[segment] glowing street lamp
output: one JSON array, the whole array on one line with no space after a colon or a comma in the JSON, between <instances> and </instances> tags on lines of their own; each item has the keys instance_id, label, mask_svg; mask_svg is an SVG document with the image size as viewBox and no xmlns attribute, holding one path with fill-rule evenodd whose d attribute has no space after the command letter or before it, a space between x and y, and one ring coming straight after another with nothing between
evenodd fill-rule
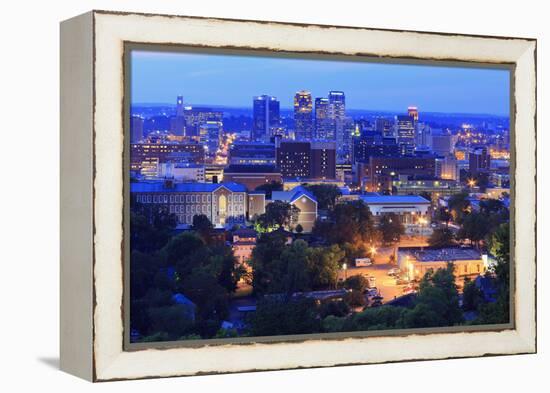
<instances>
[{"instance_id":1,"label":"glowing street lamp","mask_svg":"<svg viewBox=\"0 0 550 393\"><path fill-rule=\"evenodd\" d=\"M347 280L347 263L343 263L342 268L344 272L344 280Z\"/></svg>"},{"instance_id":2,"label":"glowing street lamp","mask_svg":"<svg viewBox=\"0 0 550 393\"><path fill-rule=\"evenodd\" d=\"M471 189L472 188L476 186L476 182L475 179L469 179L468 181L468 185Z\"/></svg>"}]
</instances>

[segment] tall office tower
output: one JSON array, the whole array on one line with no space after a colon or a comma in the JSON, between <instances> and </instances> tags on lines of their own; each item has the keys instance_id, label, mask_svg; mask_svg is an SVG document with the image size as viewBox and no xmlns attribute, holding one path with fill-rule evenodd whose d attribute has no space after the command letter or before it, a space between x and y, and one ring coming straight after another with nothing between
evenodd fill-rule
<instances>
[{"instance_id":1,"label":"tall office tower","mask_svg":"<svg viewBox=\"0 0 550 393\"><path fill-rule=\"evenodd\" d=\"M418 113L418 108L414 106L409 106L408 109L408 115L412 118L416 124L418 121L419 114Z\"/></svg>"},{"instance_id":2,"label":"tall office tower","mask_svg":"<svg viewBox=\"0 0 550 393\"><path fill-rule=\"evenodd\" d=\"M130 142L133 143L137 143L141 141L143 139L144 135L144 119L138 116L133 116L131 117L130 128Z\"/></svg>"},{"instance_id":3,"label":"tall office tower","mask_svg":"<svg viewBox=\"0 0 550 393\"><path fill-rule=\"evenodd\" d=\"M184 109L183 96L177 96L176 115L176 117L183 117L184 115Z\"/></svg>"},{"instance_id":4,"label":"tall office tower","mask_svg":"<svg viewBox=\"0 0 550 393\"><path fill-rule=\"evenodd\" d=\"M328 98L319 97L315 99L315 138L321 140L334 140L334 129L331 120L329 116L329 102Z\"/></svg>"},{"instance_id":5,"label":"tall office tower","mask_svg":"<svg viewBox=\"0 0 550 393\"><path fill-rule=\"evenodd\" d=\"M312 110L313 106L311 93L307 91L298 91L294 97L294 110L295 132L295 136L296 140L311 140L313 135L313 123Z\"/></svg>"},{"instance_id":6,"label":"tall office tower","mask_svg":"<svg viewBox=\"0 0 550 393\"><path fill-rule=\"evenodd\" d=\"M395 117L395 126L397 141L400 147L401 153L403 155L409 155L413 153L415 145L415 133L414 118L408 115L399 115Z\"/></svg>"},{"instance_id":7,"label":"tall office tower","mask_svg":"<svg viewBox=\"0 0 550 393\"><path fill-rule=\"evenodd\" d=\"M433 129L431 133L427 139L428 143L426 144L429 146L433 153L441 156L445 156L449 154L454 152L455 145L457 140L457 136L452 134L447 131L437 130Z\"/></svg>"},{"instance_id":8,"label":"tall office tower","mask_svg":"<svg viewBox=\"0 0 550 393\"><path fill-rule=\"evenodd\" d=\"M204 144L206 148L206 154L208 158L214 158L218 149L220 145L222 136L223 128L223 123L220 121L206 121L200 125L199 134L200 142Z\"/></svg>"},{"instance_id":9,"label":"tall office tower","mask_svg":"<svg viewBox=\"0 0 550 393\"><path fill-rule=\"evenodd\" d=\"M435 176L442 179L447 180L459 180L459 175L458 164L456 158L452 155L449 154L444 157L440 157L436 158L436 171Z\"/></svg>"},{"instance_id":10,"label":"tall office tower","mask_svg":"<svg viewBox=\"0 0 550 393\"><path fill-rule=\"evenodd\" d=\"M282 130L280 122L280 102L274 97L266 95L262 95L253 98L253 120L252 139L256 141L269 141L272 136L279 135L281 134Z\"/></svg>"},{"instance_id":11,"label":"tall office tower","mask_svg":"<svg viewBox=\"0 0 550 393\"><path fill-rule=\"evenodd\" d=\"M283 177L298 178L310 178L311 153L311 146L309 141L278 141L276 147L276 155L277 165Z\"/></svg>"},{"instance_id":12,"label":"tall office tower","mask_svg":"<svg viewBox=\"0 0 550 393\"><path fill-rule=\"evenodd\" d=\"M329 142L325 141L315 141L311 143L311 166L310 177L318 179L336 179L336 145L334 141Z\"/></svg>"},{"instance_id":13,"label":"tall office tower","mask_svg":"<svg viewBox=\"0 0 550 393\"><path fill-rule=\"evenodd\" d=\"M352 147L352 140L354 135L358 136L359 132L355 123L352 118L344 118L342 126L342 132L340 132L340 138L337 138L336 145L337 143L337 157L339 163L351 163Z\"/></svg>"},{"instance_id":14,"label":"tall office tower","mask_svg":"<svg viewBox=\"0 0 550 393\"><path fill-rule=\"evenodd\" d=\"M473 177L482 172L487 172L490 168L491 158L489 153L487 147L476 147L470 152L469 159L469 170Z\"/></svg>"},{"instance_id":15,"label":"tall office tower","mask_svg":"<svg viewBox=\"0 0 550 393\"><path fill-rule=\"evenodd\" d=\"M375 131L380 134L385 138L389 138L394 137L394 130L393 125L391 120L386 118L376 118L375 121Z\"/></svg>"},{"instance_id":16,"label":"tall office tower","mask_svg":"<svg viewBox=\"0 0 550 393\"><path fill-rule=\"evenodd\" d=\"M337 146L341 146L343 142L344 136L344 130L346 114L345 111L345 96L344 92L340 91L330 91L328 96L329 104L329 117L331 120L334 134L334 138L337 142Z\"/></svg>"},{"instance_id":17,"label":"tall office tower","mask_svg":"<svg viewBox=\"0 0 550 393\"><path fill-rule=\"evenodd\" d=\"M212 121L223 122L223 112L206 107L185 106L183 109L186 127L185 128L185 136L191 137L193 139L200 139L200 126L208 121Z\"/></svg>"},{"instance_id":18,"label":"tall office tower","mask_svg":"<svg viewBox=\"0 0 550 393\"><path fill-rule=\"evenodd\" d=\"M228 155L228 163L231 165L276 165L276 160L275 145L270 143L269 144L260 142L236 142L230 145Z\"/></svg>"},{"instance_id":19,"label":"tall office tower","mask_svg":"<svg viewBox=\"0 0 550 393\"><path fill-rule=\"evenodd\" d=\"M352 160L353 163L360 162L368 162L370 157L377 157L381 156L386 157L395 157L399 155L399 147L395 142L395 138L385 138L379 139L367 135L353 139Z\"/></svg>"},{"instance_id":20,"label":"tall office tower","mask_svg":"<svg viewBox=\"0 0 550 393\"><path fill-rule=\"evenodd\" d=\"M174 134L180 136L185 136L185 126L186 126L184 114L184 109L183 96L177 96L176 107L176 115L170 118L170 131Z\"/></svg>"},{"instance_id":21,"label":"tall office tower","mask_svg":"<svg viewBox=\"0 0 550 393\"><path fill-rule=\"evenodd\" d=\"M417 123L416 126L416 136L415 134L416 145L423 146L429 146L430 142L431 129L430 126L425 123Z\"/></svg>"}]
</instances>

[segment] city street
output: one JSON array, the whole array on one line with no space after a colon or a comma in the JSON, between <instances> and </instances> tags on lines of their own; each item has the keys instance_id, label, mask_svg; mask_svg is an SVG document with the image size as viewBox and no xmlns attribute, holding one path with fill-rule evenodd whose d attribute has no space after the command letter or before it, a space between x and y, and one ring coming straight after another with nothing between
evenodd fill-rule
<instances>
[{"instance_id":1,"label":"city street","mask_svg":"<svg viewBox=\"0 0 550 393\"><path fill-rule=\"evenodd\" d=\"M403 236L398 244L388 247L377 249L374 260L374 265L367 267L348 267L345 272L342 269L339 273L339 279L343 280L354 275L361 275L375 277L376 281L376 287L383 298L382 302L385 303L392 300L397 297L402 296L405 285L397 285L395 278L388 275L388 271L398 266L395 264L390 264L390 256L396 251L397 247L416 246L428 246L425 237Z\"/></svg>"}]
</instances>

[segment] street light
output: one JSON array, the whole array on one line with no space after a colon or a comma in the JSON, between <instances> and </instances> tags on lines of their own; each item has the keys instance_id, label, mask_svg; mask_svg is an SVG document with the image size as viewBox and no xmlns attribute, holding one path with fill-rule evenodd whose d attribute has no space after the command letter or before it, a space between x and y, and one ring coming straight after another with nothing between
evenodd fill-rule
<instances>
[{"instance_id":1,"label":"street light","mask_svg":"<svg viewBox=\"0 0 550 393\"><path fill-rule=\"evenodd\" d=\"M343 263L342 268L344 272L344 280L347 280L347 264L345 263Z\"/></svg>"}]
</instances>

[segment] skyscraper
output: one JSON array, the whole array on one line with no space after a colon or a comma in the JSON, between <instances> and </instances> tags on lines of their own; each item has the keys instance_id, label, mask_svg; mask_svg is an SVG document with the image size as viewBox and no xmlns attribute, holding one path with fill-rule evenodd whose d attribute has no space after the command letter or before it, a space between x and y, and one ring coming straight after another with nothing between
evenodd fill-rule
<instances>
[{"instance_id":1,"label":"skyscraper","mask_svg":"<svg viewBox=\"0 0 550 393\"><path fill-rule=\"evenodd\" d=\"M403 155L407 155L411 154L414 150L415 144L415 132L414 117L407 115L399 115L395 117L395 122L397 141L400 147L401 153Z\"/></svg>"},{"instance_id":2,"label":"skyscraper","mask_svg":"<svg viewBox=\"0 0 550 393\"><path fill-rule=\"evenodd\" d=\"M277 165L283 177L300 178L306 178L310 177L311 153L311 146L309 141L279 141L276 147L276 153Z\"/></svg>"},{"instance_id":3,"label":"skyscraper","mask_svg":"<svg viewBox=\"0 0 550 393\"><path fill-rule=\"evenodd\" d=\"M294 97L294 112L295 130L296 140L311 140L313 135L312 100L311 92L306 91L298 91Z\"/></svg>"},{"instance_id":4,"label":"skyscraper","mask_svg":"<svg viewBox=\"0 0 550 393\"><path fill-rule=\"evenodd\" d=\"M144 119L138 116L133 116L131 117L130 128L130 139L131 143L135 143L139 142L143 139L144 135Z\"/></svg>"},{"instance_id":5,"label":"skyscraper","mask_svg":"<svg viewBox=\"0 0 550 393\"><path fill-rule=\"evenodd\" d=\"M184 115L184 109L183 96L177 96L176 116L177 117L183 117Z\"/></svg>"},{"instance_id":6,"label":"skyscraper","mask_svg":"<svg viewBox=\"0 0 550 393\"><path fill-rule=\"evenodd\" d=\"M275 135L279 135L281 131L280 122L280 104L276 97L265 95L254 97L253 104L253 122L252 139L256 141L269 141L270 138Z\"/></svg>"},{"instance_id":7,"label":"skyscraper","mask_svg":"<svg viewBox=\"0 0 550 393\"><path fill-rule=\"evenodd\" d=\"M311 166L310 177L318 179L334 179L336 176L336 149L335 142L317 141L311 142Z\"/></svg>"},{"instance_id":8,"label":"skyscraper","mask_svg":"<svg viewBox=\"0 0 550 393\"><path fill-rule=\"evenodd\" d=\"M181 136L185 135L186 127L185 119L184 114L184 109L183 96L177 96L176 109L176 116L170 119L170 128L172 133L176 135Z\"/></svg>"},{"instance_id":9,"label":"skyscraper","mask_svg":"<svg viewBox=\"0 0 550 393\"><path fill-rule=\"evenodd\" d=\"M386 118L376 118L375 123L375 131L380 134L385 138L394 137L394 129L393 129L391 120Z\"/></svg>"},{"instance_id":10,"label":"skyscraper","mask_svg":"<svg viewBox=\"0 0 550 393\"><path fill-rule=\"evenodd\" d=\"M474 176L482 172L488 172L490 168L491 158L487 148L488 147L482 146L480 147L476 147L470 152L469 157L469 167L470 173Z\"/></svg>"},{"instance_id":11,"label":"skyscraper","mask_svg":"<svg viewBox=\"0 0 550 393\"><path fill-rule=\"evenodd\" d=\"M408 109L408 115L413 118L414 122L417 123L418 121L419 114L418 112L418 108L414 106L409 106Z\"/></svg>"},{"instance_id":12,"label":"skyscraper","mask_svg":"<svg viewBox=\"0 0 550 393\"><path fill-rule=\"evenodd\" d=\"M337 154L340 159L345 155L344 148L345 140L352 138L347 138L344 134L346 130L345 96L344 92L340 91L330 91L328 96L329 102L329 117L331 120L334 136L337 146Z\"/></svg>"},{"instance_id":13,"label":"skyscraper","mask_svg":"<svg viewBox=\"0 0 550 393\"><path fill-rule=\"evenodd\" d=\"M334 140L334 133L331 120L329 117L329 102L328 98L323 97L319 97L315 99L315 138L321 140Z\"/></svg>"}]
</instances>

